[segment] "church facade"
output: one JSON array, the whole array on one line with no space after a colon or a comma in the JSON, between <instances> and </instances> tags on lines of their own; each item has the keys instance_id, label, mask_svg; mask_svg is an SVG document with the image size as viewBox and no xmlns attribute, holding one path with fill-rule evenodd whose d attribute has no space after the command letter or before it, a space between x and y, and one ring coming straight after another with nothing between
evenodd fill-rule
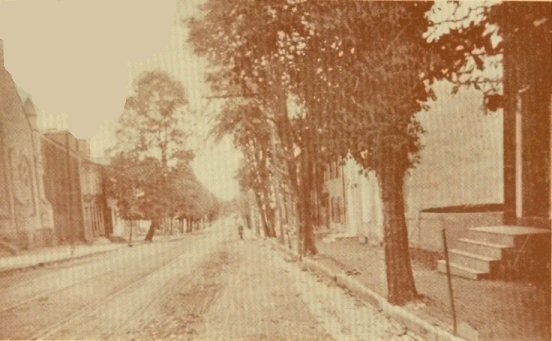
<instances>
[{"instance_id":1,"label":"church facade","mask_svg":"<svg viewBox=\"0 0 552 341\"><path fill-rule=\"evenodd\" d=\"M10 74L4 67L3 58L3 51L0 47L0 241L4 244L12 245L17 248L25 249L56 244L54 228L52 207L44 195L43 170L43 162L41 148L40 133L36 126L36 109L30 96L17 87Z\"/></svg>"}]
</instances>

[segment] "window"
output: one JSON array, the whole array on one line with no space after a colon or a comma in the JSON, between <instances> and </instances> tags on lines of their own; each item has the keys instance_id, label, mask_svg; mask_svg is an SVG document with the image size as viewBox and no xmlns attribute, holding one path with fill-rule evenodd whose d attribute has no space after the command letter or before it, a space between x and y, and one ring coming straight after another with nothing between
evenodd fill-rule
<instances>
[{"instance_id":1,"label":"window","mask_svg":"<svg viewBox=\"0 0 552 341\"><path fill-rule=\"evenodd\" d=\"M340 223L344 222L345 209L343 203L343 201L341 197L332 197L330 201L330 205L331 221L335 223Z\"/></svg>"},{"instance_id":2,"label":"window","mask_svg":"<svg viewBox=\"0 0 552 341\"><path fill-rule=\"evenodd\" d=\"M338 161L333 161L329 163L327 167L327 171L324 172L324 179L325 181L339 178L341 175L341 169L340 162Z\"/></svg>"},{"instance_id":3,"label":"window","mask_svg":"<svg viewBox=\"0 0 552 341\"><path fill-rule=\"evenodd\" d=\"M343 222L344 214L345 213L344 210L343 202L341 197L339 197L337 198L336 209L337 222Z\"/></svg>"}]
</instances>

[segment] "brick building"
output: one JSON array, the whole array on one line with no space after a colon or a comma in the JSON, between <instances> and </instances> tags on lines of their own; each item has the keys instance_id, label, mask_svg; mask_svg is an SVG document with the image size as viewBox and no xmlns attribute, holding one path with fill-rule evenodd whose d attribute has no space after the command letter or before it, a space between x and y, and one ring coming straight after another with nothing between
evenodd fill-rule
<instances>
[{"instance_id":1,"label":"brick building","mask_svg":"<svg viewBox=\"0 0 552 341\"><path fill-rule=\"evenodd\" d=\"M97 237L109 234L112 228L110 223L111 214L108 209L103 183L104 172L103 166L89 160L90 151L87 140L80 140L75 138L67 131L45 133L42 138L43 157L45 161L45 174L44 179L46 196L53 206L55 231L60 242L68 242L72 240L89 241Z\"/></svg>"}]
</instances>

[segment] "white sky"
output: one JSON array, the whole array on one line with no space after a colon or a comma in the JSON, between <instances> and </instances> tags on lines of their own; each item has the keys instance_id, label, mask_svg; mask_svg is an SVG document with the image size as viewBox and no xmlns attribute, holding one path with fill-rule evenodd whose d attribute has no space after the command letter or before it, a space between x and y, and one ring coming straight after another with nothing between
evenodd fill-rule
<instances>
[{"instance_id":1,"label":"white sky","mask_svg":"<svg viewBox=\"0 0 552 341\"><path fill-rule=\"evenodd\" d=\"M181 19L197 13L197 4L203 0L98 0L86 3L84 9L68 6L71 2L64 0L32 0L0 1L0 38L4 40L5 65L17 84L32 96L43 116L41 126L59 129L68 129L78 138L90 138L91 153L93 157L101 158L113 141L114 121L122 111L126 97L131 91L133 82L142 72L157 69L164 70L183 83L191 107L197 110L199 115L197 138L189 144L197 151L193 167L198 178L220 199L230 199L238 195L238 183L233 179L241 156L228 139L216 146L203 140L210 128L210 118L216 113L219 103L204 99L210 93L203 76L206 63L194 54L191 48L186 44L187 30ZM144 18L157 18L156 27L167 27L164 31L152 33L154 24L146 22ZM140 50L141 45L150 42L150 50ZM88 20L89 13L97 14L93 20ZM77 104L72 106L68 99L73 99ZM128 49L123 52L119 45L123 45ZM104 17L107 9L113 12ZM122 8L113 8L116 3ZM104 102L104 106L93 104ZM98 112L106 113L102 117ZM82 20L83 27L78 26Z\"/></svg>"},{"instance_id":2,"label":"white sky","mask_svg":"<svg viewBox=\"0 0 552 341\"><path fill-rule=\"evenodd\" d=\"M204 141L211 126L210 122L220 103L206 100L205 96L209 95L209 87L204 81L203 74L206 64L204 60L196 56L189 45L185 42L187 35L187 30L180 20L193 14L197 9L196 5L202 0L186 0L177 2L176 13L174 23L170 32L167 47L162 53L153 55L145 61L129 61L127 70L127 87L131 88L133 82L140 73L146 70L159 69L165 70L183 82L191 107L199 111L199 137L194 144L197 154L193 164L194 171L200 181L210 189L218 198L226 200L234 197L238 194L239 186L233 178L237 169L241 155L233 146L229 138L217 145Z\"/></svg>"},{"instance_id":3,"label":"white sky","mask_svg":"<svg viewBox=\"0 0 552 341\"><path fill-rule=\"evenodd\" d=\"M204 0L105 0L83 1L55 0L0 0L0 36L4 41L5 65L18 85L33 97L34 103L46 112L43 126L69 129L77 138L91 138L91 151L95 157L103 157L103 152L113 141L113 121L121 113L126 97L132 88L133 81L145 70L163 69L183 82L191 107L199 112L198 138L191 143L196 150L196 158L193 163L197 177L220 199L230 199L238 194L238 186L234 176L241 156L228 139L216 147L203 140L209 130L210 120L221 103L217 101L208 102L205 98L210 92L203 78L206 62L196 56L185 42L187 33L181 20L198 12L197 5ZM437 2L428 17L438 22L451 16L450 4ZM452 28L444 23L428 34L428 40L435 39ZM497 1L463 2L463 9L455 14L460 16L469 8L482 4L489 6ZM480 20L474 11L472 21Z\"/></svg>"}]
</instances>

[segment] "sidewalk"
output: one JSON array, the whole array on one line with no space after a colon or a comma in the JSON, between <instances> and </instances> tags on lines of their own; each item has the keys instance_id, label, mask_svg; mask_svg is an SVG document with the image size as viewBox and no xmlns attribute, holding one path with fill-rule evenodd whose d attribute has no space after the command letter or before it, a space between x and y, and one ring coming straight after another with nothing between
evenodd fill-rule
<instances>
[{"instance_id":1,"label":"sidewalk","mask_svg":"<svg viewBox=\"0 0 552 341\"><path fill-rule=\"evenodd\" d=\"M452 276L457 321L472 337L464 337L474 339L485 340L550 340L550 287L528 283L481 280L475 281ZM308 259L344 279L342 285L362 286L380 298L387 298L387 289L383 248L359 243L356 238L347 238L328 243L317 240L316 245L320 254ZM431 269L421 262L413 261L413 271L418 292L423 296L422 302L405 306L403 310L445 331L452 332L452 316L446 276ZM293 252L296 252L296 242L292 241ZM286 238L286 249L288 249L288 242Z\"/></svg>"},{"instance_id":2,"label":"sidewalk","mask_svg":"<svg viewBox=\"0 0 552 341\"><path fill-rule=\"evenodd\" d=\"M20 251L17 256L0 257L0 273L42 265L58 262L70 259L76 259L86 257L86 256L110 251L129 246L127 241L119 243L114 243L108 242L100 244L85 244L83 243L75 245L73 254L71 254L71 245L63 245L52 247L48 247L25 251ZM182 238L185 234L169 236L167 235L158 235L153 237L153 242L158 242L169 241ZM144 236L135 236L132 245L139 245L144 244L143 240Z\"/></svg>"}]
</instances>

